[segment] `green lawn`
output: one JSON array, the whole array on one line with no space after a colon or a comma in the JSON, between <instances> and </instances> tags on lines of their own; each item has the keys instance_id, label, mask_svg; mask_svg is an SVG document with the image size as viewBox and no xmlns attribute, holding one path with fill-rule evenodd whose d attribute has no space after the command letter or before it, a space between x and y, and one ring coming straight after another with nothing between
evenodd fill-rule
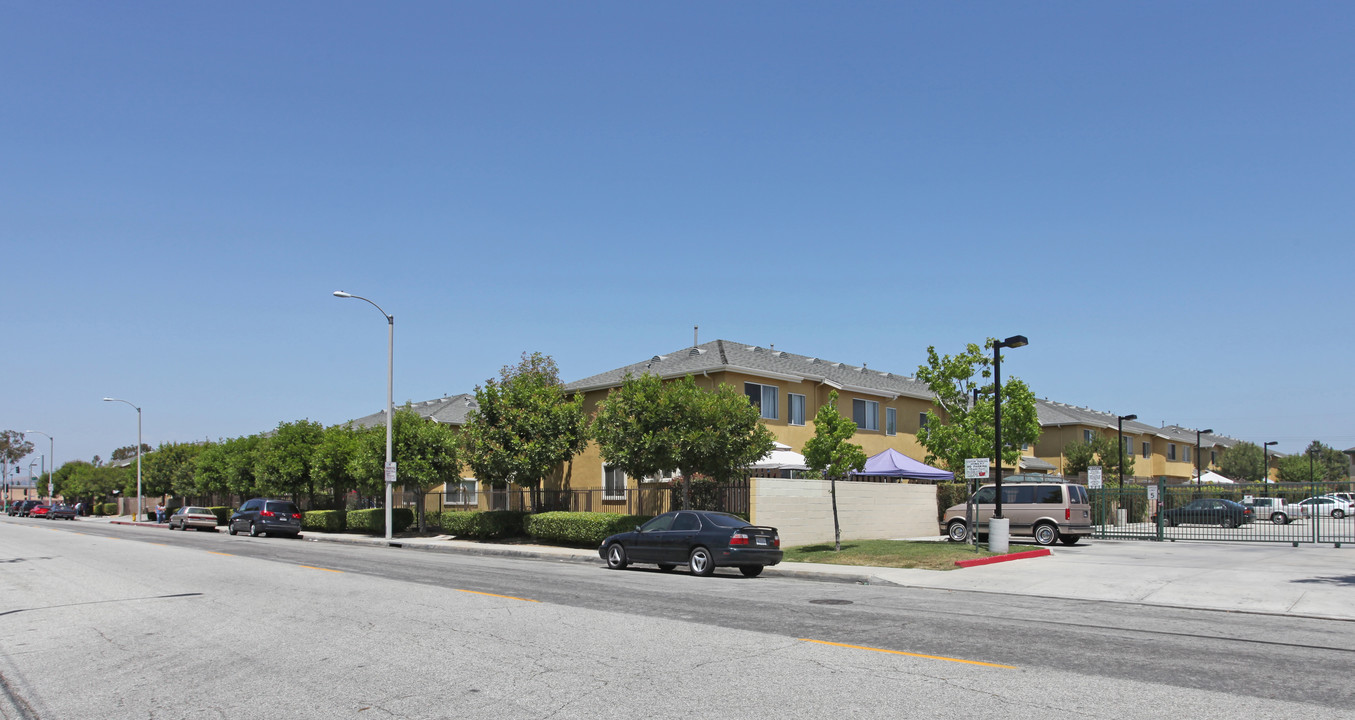
<instances>
[{"instance_id":1,"label":"green lawn","mask_svg":"<svg viewBox=\"0 0 1355 720\"><path fill-rule=\"evenodd\" d=\"M842 542L841 552L835 552L832 543L808 545L784 549L784 561L884 567L948 570L956 569L955 561L998 555L987 550L985 545L981 544L977 553L971 545L946 542L919 542L884 540L855 540ZM1011 545L1009 552L1014 553L1037 549L1033 546Z\"/></svg>"}]
</instances>

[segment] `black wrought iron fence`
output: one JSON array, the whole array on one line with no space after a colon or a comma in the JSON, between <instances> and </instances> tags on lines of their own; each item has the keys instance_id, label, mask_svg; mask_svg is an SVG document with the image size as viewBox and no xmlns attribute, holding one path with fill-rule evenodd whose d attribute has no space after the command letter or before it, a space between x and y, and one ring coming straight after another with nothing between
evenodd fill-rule
<instances>
[{"instance_id":1,"label":"black wrought iron fence","mask_svg":"<svg viewBox=\"0 0 1355 720\"><path fill-rule=\"evenodd\" d=\"M619 491L595 489L583 490L533 490L522 488L481 490L477 492L429 493L424 497L425 509L430 512L508 510L538 513L554 511L615 513L631 515L655 515L683 507L683 494L681 486L656 485L648 488L629 488ZM697 484L692 487L689 499L691 509L720 511L747 516L750 511L750 491L748 486L720 486ZM395 498L396 507L415 507L419 501L416 494L406 493Z\"/></svg>"}]
</instances>

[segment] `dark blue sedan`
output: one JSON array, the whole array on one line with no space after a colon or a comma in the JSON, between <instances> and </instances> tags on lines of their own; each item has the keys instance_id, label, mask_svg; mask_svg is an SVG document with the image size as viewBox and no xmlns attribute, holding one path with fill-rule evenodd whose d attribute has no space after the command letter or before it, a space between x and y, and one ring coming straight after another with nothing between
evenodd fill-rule
<instances>
[{"instance_id":1,"label":"dark blue sedan","mask_svg":"<svg viewBox=\"0 0 1355 720\"><path fill-rule=\"evenodd\" d=\"M766 566L779 564L783 556L776 528L754 525L738 517L725 513L704 511L674 511L659 515L633 531L610 536L602 542L598 552L611 569L624 569L631 563L654 563L662 571L670 571L678 565L686 564L694 576L710 576L716 567L737 567L746 577L757 577Z\"/></svg>"}]
</instances>

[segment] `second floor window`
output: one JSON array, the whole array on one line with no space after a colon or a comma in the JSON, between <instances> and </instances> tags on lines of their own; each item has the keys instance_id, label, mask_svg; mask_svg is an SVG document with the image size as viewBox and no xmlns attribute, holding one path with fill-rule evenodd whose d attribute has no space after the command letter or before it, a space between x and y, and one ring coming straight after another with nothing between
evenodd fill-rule
<instances>
[{"instance_id":1,"label":"second floor window","mask_svg":"<svg viewBox=\"0 0 1355 720\"><path fill-rule=\"evenodd\" d=\"M778 406L778 387L749 382L745 384L745 393L752 404L760 409L760 416L765 419L778 419L779 415Z\"/></svg>"},{"instance_id":2,"label":"second floor window","mask_svg":"<svg viewBox=\"0 0 1355 720\"><path fill-rule=\"evenodd\" d=\"M879 430L879 403L875 401L870 401L858 399L853 399L853 417L857 427L864 430Z\"/></svg>"},{"instance_id":3,"label":"second floor window","mask_svg":"<svg viewBox=\"0 0 1355 720\"><path fill-rule=\"evenodd\" d=\"M1167 459L1173 461L1177 460L1177 446L1173 443L1169 443L1168 448Z\"/></svg>"},{"instance_id":4,"label":"second floor window","mask_svg":"<svg viewBox=\"0 0 1355 720\"><path fill-rule=\"evenodd\" d=\"M885 430L886 434L892 436L897 434L897 427L896 408L886 408L886 425Z\"/></svg>"},{"instance_id":5,"label":"second floor window","mask_svg":"<svg viewBox=\"0 0 1355 720\"><path fill-rule=\"evenodd\" d=\"M1151 454L1151 444L1148 442L1142 442L1142 450L1141 454L1144 459L1150 458Z\"/></svg>"},{"instance_id":6,"label":"second floor window","mask_svg":"<svg viewBox=\"0 0 1355 720\"><path fill-rule=\"evenodd\" d=\"M789 415L788 422L792 425L805 425L806 421L805 413L806 405L806 395L790 393L788 395Z\"/></svg>"}]
</instances>

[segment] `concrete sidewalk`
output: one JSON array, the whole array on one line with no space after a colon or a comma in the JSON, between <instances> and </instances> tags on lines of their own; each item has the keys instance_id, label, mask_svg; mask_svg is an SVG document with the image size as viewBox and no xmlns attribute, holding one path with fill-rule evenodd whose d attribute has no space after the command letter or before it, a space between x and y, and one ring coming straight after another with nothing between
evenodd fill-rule
<instances>
[{"instance_id":1,"label":"concrete sidewalk","mask_svg":"<svg viewBox=\"0 0 1355 720\"><path fill-rule=\"evenodd\" d=\"M1091 540L1073 547L1057 546L1049 556L948 571L917 570L810 563L784 563L766 570L763 576L877 585L891 585L1069 599L1078 599L1355 621L1355 550L1326 545L1293 547L1278 544ZM392 543L405 549L602 564L596 550L514 543L486 543L442 537L396 537ZM302 536L308 541L386 546L385 538L359 534L307 532ZM80 519L156 528L167 526L114 517Z\"/></svg>"}]
</instances>

